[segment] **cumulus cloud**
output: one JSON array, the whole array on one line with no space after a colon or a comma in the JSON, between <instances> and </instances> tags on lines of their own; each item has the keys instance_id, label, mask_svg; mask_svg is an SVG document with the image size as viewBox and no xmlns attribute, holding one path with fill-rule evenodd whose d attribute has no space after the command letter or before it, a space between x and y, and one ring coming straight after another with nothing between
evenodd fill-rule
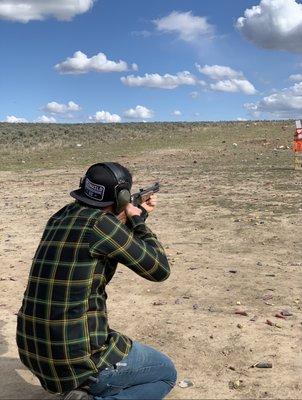
<instances>
[{"instance_id":1,"label":"cumulus cloud","mask_svg":"<svg viewBox=\"0 0 302 400\"><path fill-rule=\"evenodd\" d=\"M80 111L81 109L81 107L79 105L72 101L70 101L66 104L61 104L54 101L53 101L51 102L50 102L44 107L43 108L44 111L53 114L65 114L69 112Z\"/></svg>"},{"instance_id":2,"label":"cumulus cloud","mask_svg":"<svg viewBox=\"0 0 302 400\"><path fill-rule=\"evenodd\" d=\"M102 110L103 111L97 111L94 116L89 116L89 120L93 122L112 123L117 123L121 122L121 118L119 115L115 114L111 114L110 112Z\"/></svg>"},{"instance_id":3,"label":"cumulus cloud","mask_svg":"<svg viewBox=\"0 0 302 400\"><path fill-rule=\"evenodd\" d=\"M182 115L182 112L179 110L174 110L172 113L172 115L178 117Z\"/></svg>"},{"instance_id":4,"label":"cumulus cloud","mask_svg":"<svg viewBox=\"0 0 302 400\"><path fill-rule=\"evenodd\" d=\"M237 71L233 69L228 66L212 65L213 66L207 65L201 66L197 63L196 66L199 72L207 76L211 79L215 81L215 83L210 83L208 87L210 90L217 91L229 92L233 93L236 92L240 92L244 93L248 95L256 94L257 91L251 82L246 79L241 71Z\"/></svg>"},{"instance_id":5,"label":"cumulus cloud","mask_svg":"<svg viewBox=\"0 0 302 400\"><path fill-rule=\"evenodd\" d=\"M8 20L25 23L34 20L42 20L53 17L59 20L67 21L72 19L75 16L87 12L92 7L94 0L53 0L49 1L33 0L0 0L0 19Z\"/></svg>"},{"instance_id":6,"label":"cumulus cloud","mask_svg":"<svg viewBox=\"0 0 302 400\"><path fill-rule=\"evenodd\" d=\"M161 75L157 73L149 74L147 73L143 76L137 76L131 75L121 78L122 83L128 86L135 87L147 87L165 89L174 89L182 85L196 85L198 82L197 78L188 71L178 72L175 76L170 74Z\"/></svg>"},{"instance_id":7,"label":"cumulus cloud","mask_svg":"<svg viewBox=\"0 0 302 400\"><path fill-rule=\"evenodd\" d=\"M129 119L148 119L152 118L154 114L153 110L149 109L146 107L139 105L138 104L135 108L131 108L127 110L124 112L124 116Z\"/></svg>"},{"instance_id":8,"label":"cumulus cloud","mask_svg":"<svg viewBox=\"0 0 302 400\"><path fill-rule=\"evenodd\" d=\"M258 117L262 114L268 114L277 118L301 118L302 110L302 82L295 84L289 88L285 88L261 99L259 102L253 103L246 103L244 106L250 113L253 117Z\"/></svg>"},{"instance_id":9,"label":"cumulus cloud","mask_svg":"<svg viewBox=\"0 0 302 400\"><path fill-rule=\"evenodd\" d=\"M233 79L229 80L224 80L213 83L210 84L210 86L211 90L216 91L230 92L232 93L237 92L241 92L248 95L252 95L257 93L257 91L253 85L247 80L243 79Z\"/></svg>"},{"instance_id":10,"label":"cumulus cloud","mask_svg":"<svg viewBox=\"0 0 302 400\"><path fill-rule=\"evenodd\" d=\"M80 51L76 51L71 58L70 56L64 61L55 65L55 70L62 74L84 74L90 72L106 73L111 72L122 72L127 71L131 69L135 71L139 70L138 69L138 65L134 63L129 67L127 63L121 60L115 61L109 60L105 54L101 52L94 56L90 58L84 53Z\"/></svg>"},{"instance_id":11,"label":"cumulus cloud","mask_svg":"<svg viewBox=\"0 0 302 400\"><path fill-rule=\"evenodd\" d=\"M298 82L302 81L302 74L293 74L289 76L289 80L296 82Z\"/></svg>"},{"instance_id":12,"label":"cumulus cloud","mask_svg":"<svg viewBox=\"0 0 302 400\"><path fill-rule=\"evenodd\" d=\"M223 78L241 78L243 77L243 73L241 71L237 71L227 66L213 65L212 66L208 65L204 65L203 67L198 64L195 64L199 72L205 75L214 80L219 80Z\"/></svg>"},{"instance_id":13,"label":"cumulus cloud","mask_svg":"<svg viewBox=\"0 0 302 400\"><path fill-rule=\"evenodd\" d=\"M39 117L33 122L42 123L55 123L57 122L55 118L54 117L50 117L43 115Z\"/></svg>"},{"instance_id":14,"label":"cumulus cloud","mask_svg":"<svg viewBox=\"0 0 302 400\"><path fill-rule=\"evenodd\" d=\"M209 24L206 17L194 16L191 11L187 12L181 12L173 11L168 15L162 18L153 21L158 31L166 33L172 33L177 34L179 38L187 42L191 42L198 41L205 38L211 38L214 33L214 25Z\"/></svg>"},{"instance_id":15,"label":"cumulus cloud","mask_svg":"<svg viewBox=\"0 0 302 400\"><path fill-rule=\"evenodd\" d=\"M236 26L241 33L250 41L260 48L283 50L291 52L302 52L302 5L294 0L261 0L259 5L253 7L245 10L244 17L240 17L237 21Z\"/></svg>"},{"instance_id":16,"label":"cumulus cloud","mask_svg":"<svg viewBox=\"0 0 302 400\"><path fill-rule=\"evenodd\" d=\"M13 115L9 115L11 116L7 116L5 122L12 123L27 123L28 121L24 118L17 117Z\"/></svg>"}]
</instances>

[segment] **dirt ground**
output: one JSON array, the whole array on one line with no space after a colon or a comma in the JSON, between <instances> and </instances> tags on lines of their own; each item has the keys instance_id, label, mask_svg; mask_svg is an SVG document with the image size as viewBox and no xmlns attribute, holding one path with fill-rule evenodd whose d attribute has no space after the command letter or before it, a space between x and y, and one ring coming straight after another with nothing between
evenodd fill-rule
<instances>
[{"instance_id":1,"label":"dirt ground","mask_svg":"<svg viewBox=\"0 0 302 400\"><path fill-rule=\"evenodd\" d=\"M188 378L194 385L185 389L177 385L167 398L172 399L249 399L260 398L283 399L302 399L301 270L302 265L301 236L302 222L301 185L302 173L292 171L290 150L274 150L261 142L255 144L256 150L245 158L248 147L244 147L244 141L232 144L232 140L217 150L193 146L182 149L174 147L115 158L134 171L135 189L159 179L162 185L158 208L149 218L148 223L163 243L169 256L172 273L167 281L159 283L145 281L121 265L108 288L108 306L111 327L166 353L174 360L178 371L178 382ZM76 187L85 168L66 168L0 172L1 201L0 288L0 326L1 330L0 347L0 399L51 399L56 397L43 391L36 380L18 360L15 342L16 314L20 306L31 261L48 216L72 200L67 193ZM264 369L253 367L257 362L272 362L272 368ZM281 319L274 316L283 309L293 315ZM247 316L235 314L236 310L246 311Z\"/></svg>"}]
</instances>

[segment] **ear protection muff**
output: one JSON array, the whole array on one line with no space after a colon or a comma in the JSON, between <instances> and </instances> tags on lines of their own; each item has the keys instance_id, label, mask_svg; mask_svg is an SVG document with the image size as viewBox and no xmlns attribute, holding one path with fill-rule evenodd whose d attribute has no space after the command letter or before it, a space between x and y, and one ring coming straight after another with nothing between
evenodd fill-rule
<instances>
[{"instance_id":1,"label":"ear protection muff","mask_svg":"<svg viewBox=\"0 0 302 400\"><path fill-rule=\"evenodd\" d=\"M131 200L131 195L130 191L129 184L125 179L124 175L119 166L112 162L105 162L107 163L102 163L112 174L116 180L117 184L115 187L115 214L119 214Z\"/></svg>"}]
</instances>

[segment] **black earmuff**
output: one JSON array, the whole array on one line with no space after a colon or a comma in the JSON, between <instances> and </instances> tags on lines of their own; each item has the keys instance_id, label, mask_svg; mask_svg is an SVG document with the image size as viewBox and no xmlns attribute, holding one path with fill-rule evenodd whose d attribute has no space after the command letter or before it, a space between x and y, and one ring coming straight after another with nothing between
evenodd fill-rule
<instances>
[{"instance_id":1,"label":"black earmuff","mask_svg":"<svg viewBox=\"0 0 302 400\"><path fill-rule=\"evenodd\" d=\"M115 213L118 214L126 207L126 205L130 203L131 199L131 195L129 186L129 182L126 181L123 173L117 164L112 162L109 162L105 163L101 163L110 170L112 174L115 178L117 182L117 184L115 187Z\"/></svg>"},{"instance_id":2,"label":"black earmuff","mask_svg":"<svg viewBox=\"0 0 302 400\"><path fill-rule=\"evenodd\" d=\"M120 213L126 206L126 205L130 203L131 199L131 194L129 190L127 189L122 189L118 192L117 196L116 205L116 213Z\"/></svg>"}]
</instances>

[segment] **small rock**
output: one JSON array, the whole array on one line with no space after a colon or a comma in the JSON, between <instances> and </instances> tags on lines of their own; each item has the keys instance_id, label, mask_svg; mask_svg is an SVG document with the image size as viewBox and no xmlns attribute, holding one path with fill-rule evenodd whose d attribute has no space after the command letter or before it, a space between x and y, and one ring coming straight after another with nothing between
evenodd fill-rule
<instances>
[{"instance_id":1,"label":"small rock","mask_svg":"<svg viewBox=\"0 0 302 400\"><path fill-rule=\"evenodd\" d=\"M239 389L241 385L242 380L241 382L241 380L237 380L233 381L230 381L229 384L229 388L232 389Z\"/></svg>"},{"instance_id":2,"label":"small rock","mask_svg":"<svg viewBox=\"0 0 302 400\"><path fill-rule=\"evenodd\" d=\"M250 321L255 322L258 318L258 316L257 315L253 316L250 320Z\"/></svg>"},{"instance_id":3,"label":"small rock","mask_svg":"<svg viewBox=\"0 0 302 400\"><path fill-rule=\"evenodd\" d=\"M286 319L285 316L281 315L280 313L276 313L274 316L277 318L282 319Z\"/></svg>"},{"instance_id":4,"label":"small rock","mask_svg":"<svg viewBox=\"0 0 302 400\"><path fill-rule=\"evenodd\" d=\"M242 325L238 323L237 326L237 328L242 329L244 327Z\"/></svg>"},{"instance_id":5,"label":"small rock","mask_svg":"<svg viewBox=\"0 0 302 400\"><path fill-rule=\"evenodd\" d=\"M181 381L178 384L179 387L184 388L192 387L193 385L193 381L192 383L189 379L185 379Z\"/></svg>"},{"instance_id":6,"label":"small rock","mask_svg":"<svg viewBox=\"0 0 302 400\"><path fill-rule=\"evenodd\" d=\"M165 302L161 301L154 301L153 304L154 306L158 306L166 304Z\"/></svg>"},{"instance_id":7,"label":"small rock","mask_svg":"<svg viewBox=\"0 0 302 400\"><path fill-rule=\"evenodd\" d=\"M193 306L192 306L194 310L198 309L199 308L198 304L193 304Z\"/></svg>"},{"instance_id":8,"label":"small rock","mask_svg":"<svg viewBox=\"0 0 302 400\"><path fill-rule=\"evenodd\" d=\"M259 260L257 263L257 266L262 266L263 265Z\"/></svg>"},{"instance_id":9,"label":"small rock","mask_svg":"<svg viewBox=\"0 0 302 400\"><path fill-rule=\"evenodd\" d=\"M266 362L266 361L264 362L260 362L256 363L253 367L260 368L272 368L272 363L270 362Z\"/></svg>"},{"instance_id":10,"label":"small rock","mask_svg":"<svg viewBox=\"0 0 302 400\"><path fill-rule=\"evenodd\" d=\"M286 309L282 309L284 310L281 310L280 314L283 316L291 316L294 314L290 311L292 310Z\"/></svg>"},{"instance_id":11,"label":"small rock","mask_svg":"<svg viewBox=\"0 0 302 400\"><path fill-rule=\"evenodd\" d=\"M229 270L229 272L234 274L237 273L237 270Z\"/></svg>"},{"instance_id":12,"label":"small rock","mask_svg":"<svg viewBox=\"0 0 302 400\"><path fill-rule=\"evenodd\" d=\"M265 294L267 295L264 295L262 299L266 301L269 300L271 300L273 297L273 295L269 294Z\"/></svg>"},{"instance_id":13,"label":"small rock","mask_svg":"<svg viewBox=\"0 0 302 400\"><path fill-rule=\"evenodd\" d=\"M235 309L235 314L244 316L248 316L248 315L246 311L237 309L236 311Z\"/></svg>"}]
</instances>

